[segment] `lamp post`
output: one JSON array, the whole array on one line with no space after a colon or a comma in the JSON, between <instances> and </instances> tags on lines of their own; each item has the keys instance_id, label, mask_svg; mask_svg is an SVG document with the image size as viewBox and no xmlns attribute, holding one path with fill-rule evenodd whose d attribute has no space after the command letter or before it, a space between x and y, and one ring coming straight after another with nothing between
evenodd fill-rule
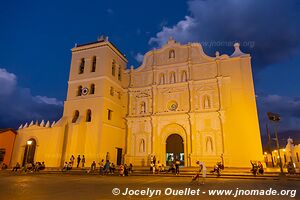
<instances>
[{"instance_id":1,"label":"lamp post","mask_svg":"<svg viewBox=\"0 0 300 200\"><path fill-rule=\"evenodd\" d=\"M32 144L32 140L28 140L27 143L27 148L26 159L26 163L25 164L29 163L28 162L28 158L30 147Z\"/></svg>"},{"instance_id":2,"label":"lamp post","mask_svg":"<svg viewBox=\"0 0 300 200\"><path fill-rule=\"evenodd\" d=\"M276 127L276 122L279 122L280 120L280 115L275 113L268 112L267 114L270 121L274 122L274 127L275 139L278 153L279 159L280 164L279 162L280 167L281 175L283 175L283 170L282 161L280 153L280 148L279 144L278 135Z\"/></svg>"}]
</instances>

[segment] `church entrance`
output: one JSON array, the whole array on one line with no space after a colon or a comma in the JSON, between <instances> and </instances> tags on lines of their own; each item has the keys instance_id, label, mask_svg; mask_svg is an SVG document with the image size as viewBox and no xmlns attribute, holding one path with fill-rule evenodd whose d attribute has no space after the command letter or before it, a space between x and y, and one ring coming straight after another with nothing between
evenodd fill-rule
<instances>
[{"instance_id":1,"label":"church entrance","mask_svg":"<svg viewBox=\"0 0 300 200\"><path fill-rule=\"evenodd\" d=\"M23 166L27 163L34 163L34 159L36 147L36 141L33 139L31 139L26 142L26 144L24 154L22 166Z\"/></svg>"},{"instance_id":2,"label":"church entrance","mask_svg":"<svg viewBox=\"0 0 300 200\"><path fill-rule=\"evenodd\" d=\"M180 161L180 165L184 165L184 146L182 137L178 134L172 134L167 138L166 143L166 165L170 165L173 162L178 160Z\"/></svg>"}]
</instances>

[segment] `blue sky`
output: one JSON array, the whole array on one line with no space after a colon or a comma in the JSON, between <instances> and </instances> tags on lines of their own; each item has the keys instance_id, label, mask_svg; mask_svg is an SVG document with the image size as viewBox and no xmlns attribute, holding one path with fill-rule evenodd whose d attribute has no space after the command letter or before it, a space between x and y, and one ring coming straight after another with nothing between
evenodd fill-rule
<instances>
[{"instance_id":1,"label":"blue sky","mask_svg":"<svg viewBox=\"0 0 300 200\"><path fill-rule=\"evenodd\" d=\"M206 54L214 55L216 50L223 54L231 54L233 50L232 44L236 41L240 42L242 51L251 53L258 107L262 126L266 121L265 112L269 110L281 113L283 117L281 125L281 131L299 130L300 114L299 76L300 70L300 1L292 0L281 1L277 0L254 1L250 0L193 0L189 1L153 0L147 3L143 1L87 1L0 1L0 84L4 88L0 93L0 128L16 127L21 123L37 119L56 120L61 116L63 102L66 97L69 68L71 57L70 49L77 43L93 42L101 34L108 35L110 39L127 57L130 65L138 66L143 54L153 48L158 48L171 36L181 43L194 42L207 42L213 46L203 45Z\"/></svg>"}]
</instances>

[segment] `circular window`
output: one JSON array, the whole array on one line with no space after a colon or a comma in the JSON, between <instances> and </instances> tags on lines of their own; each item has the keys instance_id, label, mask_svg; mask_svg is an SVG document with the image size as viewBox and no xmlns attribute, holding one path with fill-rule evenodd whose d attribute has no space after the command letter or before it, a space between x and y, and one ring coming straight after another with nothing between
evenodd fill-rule
<instances>
[{"instance_id":1,"label":"circular window","mask_svg":"<svg viewBox=\"0 0 300 200\"><path fill-rule=\"evenodd\" d=\"M84 87L82 90L82 94L85 95L87 95L89 91L88 88Z\"/></svg>"},{"instance_id":2,"label":"circular window","mask_svg":"<svg viewBox=\"0 0 300 200\"><path fill-rule=\"evenodd\" d=\"M178 103L175 101L170 101L168 104L168 109L171 111L175 111L178 107Z\"/></svg>"}]
</instances>

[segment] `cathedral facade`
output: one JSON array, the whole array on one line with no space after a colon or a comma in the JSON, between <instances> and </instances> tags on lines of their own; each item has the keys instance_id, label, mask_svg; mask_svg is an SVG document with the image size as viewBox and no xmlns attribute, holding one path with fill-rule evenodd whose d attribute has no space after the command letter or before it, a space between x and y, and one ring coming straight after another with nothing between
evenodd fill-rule
<instances>
[{"instance_id":1,"label":"cathedral facade","mask_svg":"<svg viewBox=\"0 0 300 200\"><path fill-rule=\"evenodd\" d=\"M262 150L251 67L251 56L240 51L238 42L234 46L235 50L232 55L221 55L217 52L215 57L206 56L200 43L190 43L182 45L171 39L161 48L152 50L146 53L142 64L137 68L126 68L127 58L106 38L100 38L97 42L75 46L72 50L72 56L67 98L64 104L64 114L57 123L44 122L28 123L20 126L14 148L12 164L18 162L23 163L35 161L45 161L49 167L59 167L72 156L85 155L87 164L104 159L109 155L110 161L117 164L126 163L131 163L136 166L147 166L154 157L162 163L178 160L185 166L194 166L196 161L200 160L211 166L220 160L228 167L249 167L249 160L262 160Z\"/></svg>"}]
</instances>

